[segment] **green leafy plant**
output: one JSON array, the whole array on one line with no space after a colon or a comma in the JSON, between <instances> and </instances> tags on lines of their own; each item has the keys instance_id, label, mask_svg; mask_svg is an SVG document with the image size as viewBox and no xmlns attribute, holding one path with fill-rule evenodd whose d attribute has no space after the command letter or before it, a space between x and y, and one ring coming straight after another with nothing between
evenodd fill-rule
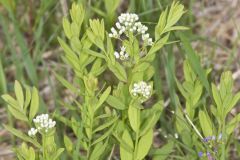
<instances>
[{"instance_id":1,"label":"green leafy plant","mask_svg":"<svg viewBox=\"0 0 240 160\"><path fill-rule=\"evenodd\" d=\"M182 5L174 2L169 11L167 10L162 14L168 14L168 17L161 16L156 31L157 38L154 42L146 32L148 28L139 21L139 17L135 14L123 14L118 18L119 22L116 23L116 28L111 28L111 32L106 36L103 20L94 19L89 21L89 27L85 33L81 33L81 25L84 18L84 10L82 6L73 4L71 11L71 22L64 17L63 23L64 31L68 39L70 46L59 37L59 41L65 53L63 58L72 68L75 74L74 83L78 83L79 87L77 88L68 82L62 77L57 75L58 80L66 87L74 93L83 98L81 103L74 101L73 104L79 107L81 116L77 116L79 120L71 117L71 123L61 117L60 119L71 127L75 133L81 143L76 145L75 153L79 153L79 149L83 149L87 152L81 156L90 159L96 159L96 157L104 157L108 156L108 148L112 148L117 145L109 141L116 141L115 143L120 144L120 153L121 159L144 159L152 145L153 135L153 129L162 111L163 103L161 100L156 102L153 106L147 109L143 104L153 93L153 86L150 81L155 71L151 63L152 63L158 50L159 50L168 42L170 31L187 28L183 27L178 27L174 28L173 25L179 20L181 16L176 17L174 14L181 15L184 13ZM113 85L108 83L98 84L97 78L108 69L116 76L116 84L111 87L104 87L107 85ZM78 126L82 126L81 135L77 134L74 123ZM112 37L115 43L121 45L120 52L115 48L111 39ZM163 26L163 31L158 30L159 25ZM100 120L103 125L99 126ZM102 94L98 94L102 89Z\"/></svg>"},{"instance_id":2,"label":"green leafy plant","mask_svg":"<svg viewBox=\"0 0 240 160\"><path fill-rule=\"evenodd\" d=\"M36 160L34 159L54 160L58 159L60 155L64 150L63 148L57 148L55 141L55 129L54 127L56 122L48 118L48 114L43 114L34 118L38 111L39 107L39 97L37 89L35 87L31 88L28 86L24 86L25 93L21 85L18 81L15 81L14 89L15 91L16 99L9 95L8 94L2 95L2 97L8 105L8 109L13 116L17 119L25 122L29 128L28 135L8 125L3 126L11 133L24 141L21 146L14 149L17 155L18 159L23 160ZM25 142L29 143L34 147L29 147Z\"/></svg>"},{"instance_id":3,"label":"green leafy plant","mask_svg":"<svg viewBox=\"0 0 240 160\"><path fill-rule=\"evenodd\" d=\"M184 74L185 80L182 85L177 81L178 86L179 90L186 100L186 111L184 112L178 109L176 114L177 116L176 127L181 136L192 135L192 138L182 138L182 142L191 148L196 147L200 150L199 157L204 157L218 159L226 159L228 155L229 143L230 138L236 126L239 121L238 114L229 120L228 116L229 113L239 100L240 98L238 92L235 96L233 93L233 80L231 72L227 71L222 74L219 85L212 83L211 87L212 91L211 95L204 93L203 86L200 81L200 78L194 73L189 61L184 61ZM205 75L208 76L211 70L207 70ZM209 101L208 98L212 99L212 105ZM193 129L189 128L188 123Z\"/></svg>"},{"instance_id":4,"label":"green leafy plant","mask_svg":"<svg viewBox=\"0 0 240 160\"><path fill-rule=\"evenodd\" d=\"M41 98L36 88L22 85L17 80L14 85L15 98L7 94L1 96L6 103L8 110L14 118L22 122L27 130L21 131L10 125L3 125L9 132L23 140L22 144L18 147L14 148L17 158L22 160L26 159L53 160L57 159L90 160L106 159L141 160L151 158L155 160L160 159L196 159L200 158L223 159L228 158L231 135L240 119L238 114L230 118L229 113L239 100L240 93L233 95L233 81L231 72L224 72L221 77L219 87L210 80L211 69L202 69L200 60L193 50L187 37L179 31L185 30L189 28L176 24L185 13L183 5L178 2L174 2L162 12L155 27L153 36L149 30L147 24L141 22L141 17L134 13L122 13L117 19L115 25L111 26L115 20L115 10L119 4L119 0L110 1L105 0L106 14L96 8L92 7L95 12L102 16L106 19L89 19L89 11L85 9L84 5L73 3L68 16L63 18L62 23L65 38L58 37L58 41L64 53L61 57L63 61L70 69L71 78L70 80L58 72L53 72L56 78L64 88L70 92L71 98L67 100L58 100L61 110L58 107L52 116L52 120L48 114L36 114L42 111ZM177 78L170 77L171 64L167 64L167 78L172 78L171 84L175 83L182 97L171 90L170 97L174 101L175 109L172 113L175 123L170 126L175 135L169 135L167 129L162 132L166 133L163 146L154 147L153 142L156 136L163 136L159 128L161 124L162 114L168 115L164 109L165 104L163 98L159 96L159 92L158 79L155 75L160 70L154 65L161 50L167 45L174 43L175 36L179 37L182 42L182 46L186 59L183 64L184 81L180 82ZM30 72L33 68L29 67L28 72L29 78L36 84L35 77ZM173 38L172 32L178 31ZM26 50L25 44L21 50Z\"/></svg>"}]
</instances>

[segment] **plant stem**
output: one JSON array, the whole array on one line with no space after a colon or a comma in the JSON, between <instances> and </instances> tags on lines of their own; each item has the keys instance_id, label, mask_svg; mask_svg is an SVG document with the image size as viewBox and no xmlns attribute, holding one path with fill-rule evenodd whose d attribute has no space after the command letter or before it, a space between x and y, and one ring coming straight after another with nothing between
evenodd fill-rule
<instances>
[{"instance_id":1,"label":"plant stem","mask_svg":"<svg viewBox=\"0 0 240 160\"><path fill-rule=\"evenodd\" d=\"M226 134L225 129L225 119L223 120L222 131L222 140L223 142L221 146L222 155L221 156L221 160L225 160L225 132Z\"/></svg>"},{"instance_id":2,"label":"plant stem","mask_svg":"<svg viewBox=\"0 0 240 160\"><path fill-rule=\"evenodd\" d=\"M134 148L134 153L133 160L135 160L137 157L138 143L139 135L139 131L137 131L136 134L135 147L134 145L135 150Z\"/></svg>"},{"instance_id":3,"label":"plant stem","mask_svg":"<svg viewBox=\"0 0 240 160\"><path fill-rule=\"evenodd\" d=\"M45 149L46 147L46 139L45 135L42 135L42 144L43 158L46 160L47 160L47 157Z\"/></svg>"}]
</instances>

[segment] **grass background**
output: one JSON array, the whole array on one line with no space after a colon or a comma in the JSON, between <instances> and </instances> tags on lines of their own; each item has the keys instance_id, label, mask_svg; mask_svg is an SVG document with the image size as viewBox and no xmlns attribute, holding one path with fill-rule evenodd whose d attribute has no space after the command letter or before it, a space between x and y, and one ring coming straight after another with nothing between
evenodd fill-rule
<instances>
[{"instance_id":1,"label":"grass background","mask_svg":"<svg viewBox=\"0 0 240 160\"><path fill-rule=\"evenodd\" d=\"M0 94L12 91L15 78L25 84L34 85L40 90L42 107L41 110L45 110L65 112L58 102L60 98L68 101L74 96L59 86L53 73L56 72L60 73L71 80L71 71L61 60L62 51L55 37L59 36L63 37L63 30L61 24L62 16L68 16L68 11L73 0L0 0ZM219 77L221 72L225 70L232 70L234 77L236 86L235 87L236 91L240 89L240 21L240 0L179 0L185 5L187 12L179 23L192 28L186 34L194 50L201 58L201 65L207 67L212 67L215 76ZM108 12L106 5L107 0L79 0L74 2L83 3L86 8L86 17L84 23L87 24L89 18L100 18L107 19L105 23L108 30L114 23L116 16L123 12L136 12L140 17L141 21L149 26L151 35L153 35L155 25L162 10L172 3L172 0L121 0L114 14ZM155 85L158 95L166 100L165 106L174 107L176 88L174 80L175 76L182 80L182 65L185 49L193 51L191 47L181 47L178 42L177 45L167 45L157 57L154 65L158 71L155 75ZM14 139L0 124L0 158L9 159L14 156L11 150L12 145L17 143ZM19 123L15 122L7 112L6 108L1 99L0 104L0 123L9 123L25 130L26 128ZM172 132L171 122L163 118L161 121L167 131ZM179 40L178 35L173 35L171 40ZM234 115L240 111L237 106L233 113ZM154 145L159 146L162 142L155 141ZM234 153L236 156L240 153ZM200 68L196 69L201 72Z\"/></svg>"}]
</instances>

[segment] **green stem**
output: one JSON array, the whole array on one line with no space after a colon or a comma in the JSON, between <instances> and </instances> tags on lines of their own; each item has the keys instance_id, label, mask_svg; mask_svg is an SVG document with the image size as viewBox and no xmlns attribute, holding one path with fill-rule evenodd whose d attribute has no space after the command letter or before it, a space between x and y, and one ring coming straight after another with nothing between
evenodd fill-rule
<instances>
[{"instance_id":1,"label":"green stem","mask_svg":"<svg viewBox=\"0 0 240 160\"><path fill-rule=\"evenodd\" d=\"M87 153L87 159L91 158L90 157L90 152L91 154L90 150L91 152L91 147L92 143L91 145L92 141L92 134L93 128L94 114L94 109L93 109L93 113L91 117L90 129L92 130L90 130L91 132L89 140L89 143ZM94 106L90 106L90 108L94 108L92 107ZM89 105L89 102L88 103Z\"/></svg>"},{"instance_id":2,"label":"green stem","mask_svg":"<svg viewBox=\"0 0 240 160\"><path fill-rule=\"evenodd\" d=\"M137 130L136 135L135 146L134 149L135 147L134 152L133 160L135 160L137 157L138 144L139 134Z\"/></svg>"},{"instance_id":3,"label":"green stem","mask_svg":"<svg viewBox=\"0 0 240 160\"><path fill-rule=\"evenodd\" d=\"M42 144L43 158L46 160L47 160L47 156L46 152L45 148L46 150L46 139L45 135L42 135Z\"/></svg>"},{"instance_id":4,"label":"green stem","mask_svg":"<svg viewBox=\"0 0 240 160\"><path fill-rule=\"evenodd\" d=\"M225 160L225 132L226 134L225 127L225 119L223 120L222 131L222 140L223 142L221 146L222 155L221 156L221 160Z\"/></svg>"}]
</instances>

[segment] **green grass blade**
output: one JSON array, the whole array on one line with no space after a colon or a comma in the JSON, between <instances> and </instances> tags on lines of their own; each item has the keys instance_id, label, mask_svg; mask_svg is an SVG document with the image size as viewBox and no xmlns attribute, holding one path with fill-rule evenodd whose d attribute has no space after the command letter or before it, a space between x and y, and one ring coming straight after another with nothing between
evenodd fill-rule
<instances>
[{"instance_id":1,"label":"green grass blade","mask_svg":"<svg viewBox=\"0 0 240 160\"><path fill-rule=\"evenodd\" d=\"M168 46L166 47L166 51L165 53L167 54L164 54L163 60L165 71L167 82L171 102L174 107L177 107L175 97L176 93L175 82L175 59L173 51L173 47L172 46Z\"/></svg>"},{"instance_id":2,"label":"green grass blade","mask_svg":"<svg viewBox=\"0 0 240 160\"><path fill-rule=\"evenodd\" d=\"M1 58L0 61L0 93L1 95L7 92L7 86L6 79L3 67Z\"/></svg>"},{"instance_id":3,"label":"green grass blade","mask_svg":"<svg viewBox=\"0 0 240 160\"><path fill-rule=\"evenodd\" d=\"M199 59L197 55L193 49L190 42L186 36L182 33L179 32L177 35L180 39L182 43L182 47L185 52L185 55L187 59L188 57L191 66L196 74L200 77L199 78L204 86L208 92L208 93L212 93L210 91L210 86L208 81L207 78L206 74L204 70L201 66L200 60Z\"/></svg>"},{"instance_id":4,"label":"green grass blade","mask_svg":"<svg viewBox=\"0 0 240 160\"><path fill-rule=\"evenodd\" d=\"M2 14L0 14L0 25L2 26L3 34L4 32L5 43L10 52L12 56L13 63L16 67L16 79L21 80L22 80L23 76L23 71L22 69L23 67L21 63L19 58L18 57L15 47L14 48L13 43L11 39L12 39L11 36L8 31L8 25L9 25L5 17L2 16Z\"/></svg>"},{"instance_id":5,"label":"green grass blade","mask_svg":"<svg viewBox=\"0 0 240 160\"><path fill-rule=\"evenodd\" d=\"M33 85L37 86L38 84L38 80L36 72L36 67L35 67L33 62L30 56L29 50L26 42L24 37L19 28L19 25L16 23L18 23L13 14L14 13L9 13L10 16L12 21L13 21L14 27L14 33L16 37L17 42L21 50L21 54L24 65L25 68L29 78L31 81Z\"/></svg>"},{"instance_id":6,"label":"green grass blade","mask_svg":"<svg viewBox=\"0 0 240 160\"><path fill-rule=\"evenodd\" d=\"M154 65L155 70L154 79L154 88L156 89L156 93L159 99L163 99L162 86L162 82L160 72L160 54L158 54L157 53L156 58L153 65Z\"/></svg>"}]
</instances>

